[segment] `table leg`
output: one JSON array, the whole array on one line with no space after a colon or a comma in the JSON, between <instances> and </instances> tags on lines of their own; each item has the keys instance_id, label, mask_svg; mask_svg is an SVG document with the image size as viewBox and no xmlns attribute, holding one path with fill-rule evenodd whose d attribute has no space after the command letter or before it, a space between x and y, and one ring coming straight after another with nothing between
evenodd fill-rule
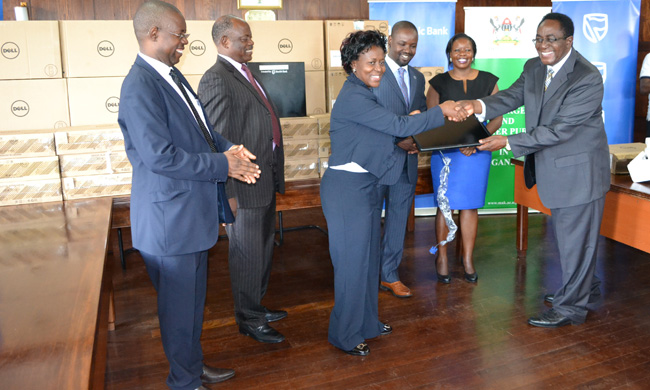
<instances>
[{"instance_id":1,"label":"table leg","mask_svg":"<svg viewBox=\"0 0 650 390\"><path fill-rule=\"evenodd\" d=\"M526 257L527 246L528 240L528 207L518 204L517 205L517 220L516 241L516 245L518 257Z\"/></svg>"}]
</instances>

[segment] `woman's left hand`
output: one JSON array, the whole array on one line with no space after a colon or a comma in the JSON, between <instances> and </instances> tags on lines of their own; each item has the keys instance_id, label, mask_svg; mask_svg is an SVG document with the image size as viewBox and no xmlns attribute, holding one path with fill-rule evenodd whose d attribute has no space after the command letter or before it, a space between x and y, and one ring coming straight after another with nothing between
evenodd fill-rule
<instances>
[{"instance_id":1,"label":"woman's left hand","mask_svg":"<svg viewBox=\"0 0 650 390\"><path fill-rule=\"evenodd\" d=\"M466 147L462 148L459 148L460 152L466 156L470 156L475 153L476 153L476 147Z\"/></svg>"}]
</instances>

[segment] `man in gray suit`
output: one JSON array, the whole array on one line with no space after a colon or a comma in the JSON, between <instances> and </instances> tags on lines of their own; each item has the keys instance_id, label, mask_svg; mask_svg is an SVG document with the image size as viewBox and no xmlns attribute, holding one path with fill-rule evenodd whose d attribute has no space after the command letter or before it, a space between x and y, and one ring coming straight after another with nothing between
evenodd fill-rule
<instances>
[{"instance_id":1,"label":"man in gray suit","mask_svg":"<svg viewBox=\"0 0 650 390\"><path fill-rule=\"evenodd\" d=\"M379 182L380 195L385 201L384 233L381 244L381 278L380 289L390 291L398 298L407 298L412 296L411 290L400 281L398 269L402 259L404 240L407 222L415 192L417 180L417 149L412 138L395 138L397 161L391 169ZM418 32L416 26L407 21L401 21L394 24L388 40L389 51L386 60L386 71L379 87L372 89L381 105L398 115L406 115L415 110L425 111L427 107L424 93L425 81L422 73L408 65L416 52L418 40Z\"/></svg>"},{"instance_id":2,"label":"man in gray suit","mask_svg":"<svg viewBox=\"0 0 650 390\"><path fill-rule=\"evenodd\" d=\"M287 312L266 309L261 302L266 292L270 275L273 252L276 218L276 192L284 193L284 160L282 138L277 114L262 84L255 79L246 65L252 58L253 44L251 31L246 21L228 14L217 19L213 26L212 35L219 54L216 64L209 69L201 79L198 90L199 96L216 131L233 142L244 143L257 158L256 162L264 172L253 186L229 179L226 184L226 191L232 209L236 216L234 224L226 226L229 242L229 265L236 318L240 332L260 342L271 343L282 342L285 337L267 324L287 317Z\"/></svg>"},{"instance_id":3,"label":"man in gray suit","mask_svg":"<svg viewBox=\"0 0 650 390\"><path fill-rule=\"evenodd\" d=\"M480 150L511 149L514 156L526 156L524 171L526 184L530 189L536 182L541 202L553 212L551 218L559 251L562 274L561 285L554 295L545 295L545 300L553 303L553 308L529 319L528 323L535 326L554 328L572 323L580 324L585 321L588 307L601 302L600 281L595 275L598 240L606 193L610 185L608 145L602 117L603 80L598 70L572 47L574 27L570 18L564 14L549 13L540 22L534 42L540 57L528 60L519 79L509 88L489 97L473 102L475 112L491 118L504 114L525 104L527 132L509 136L492 136L481 141Z\"/></svg>"}]
</instances>

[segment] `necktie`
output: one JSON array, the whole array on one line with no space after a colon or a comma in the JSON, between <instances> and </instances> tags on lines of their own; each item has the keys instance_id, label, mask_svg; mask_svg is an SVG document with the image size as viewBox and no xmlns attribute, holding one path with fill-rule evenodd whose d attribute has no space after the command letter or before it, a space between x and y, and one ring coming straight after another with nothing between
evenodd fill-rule
<instances>
[{"instance_id":1,"label":"necktie","mask_svg":"<svg viewBox=\"0 0 650 390\"><path fill-rule=\"evenodd\" d=\"M545 81L545 85L544 90L546 91L551 82L553 75L554 72L553 72L552 68L549 67L547 73L547 75Z\"/></svg>"},{"instance_id":2,"label":"necktie","mask_svg":"<svg viewBox=\"0 0 650 390\"><path fill-rule=\"evenodd\" d=\"M213 140L201 118L198 113L192 101L189 97L182 83L175 70L170 70L170 75L175 83L180 89L194 116L197 121L200 128L210 148L213 153L217 152L216 147Z\"/></svg>"},{"instance_id":3,"label":"necktie","mask_svg":"<svg viewBox=\"0 0 650 390\"><path fill-rule=\"evenodd\" d=\"M250 70L246 65L247 64L242 64L242 68L246 74L249 81L256 90L267 108L271 116L272 125L273 133L273 141L274 145L279 146L281 138L279 124L276 116L272 107L270 103L258 85L253 76Z\"/></svg>"},{"instance_id":4,"label":"necktie","mask_svg":"<svg viewBox=\"0 0 650 390\"><path fill-rule=\"evenodd\" d=\"M398 81L403 97L404 97L407 108L409 107L409 96L407 87L404 79L405 69L400 67L398 70L399 75L399 79Z\"/></svg>"},{"instance_id":5,"label":"necktie","mask_svg":"<svg viewBox=\"0 0 650 390\"><path fill-rule=\"evenodd\" d=\"M171 78L181 91L183 96L188 104L209 146L211 152L216 154L217 150L213 140L205 124L199 115L192 101L189 97L175 69L171 69L170 74ZM217 184L218 200L218 218L221 223L233 223L235 219L229 204L224 183L219 181Z\"/></svg>"}]
</instances>

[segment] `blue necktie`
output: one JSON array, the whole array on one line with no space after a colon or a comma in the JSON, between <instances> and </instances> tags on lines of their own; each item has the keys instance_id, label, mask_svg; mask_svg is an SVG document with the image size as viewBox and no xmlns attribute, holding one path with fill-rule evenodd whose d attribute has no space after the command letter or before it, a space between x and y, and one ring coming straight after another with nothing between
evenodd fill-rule
<instances>
[{"instance_id":1,"label":"blue necktie","mask_svg":"<svg viewBox=\"0 0 650 390\"><path fill-rule=\"evenodd\" d=\"M405 69L403 68L399 68L398 71L399 75L399 79L398 82L404 98L407 108L409 107L409 96L407 87L404 79Z\"/></svg>"}]
</instances>

